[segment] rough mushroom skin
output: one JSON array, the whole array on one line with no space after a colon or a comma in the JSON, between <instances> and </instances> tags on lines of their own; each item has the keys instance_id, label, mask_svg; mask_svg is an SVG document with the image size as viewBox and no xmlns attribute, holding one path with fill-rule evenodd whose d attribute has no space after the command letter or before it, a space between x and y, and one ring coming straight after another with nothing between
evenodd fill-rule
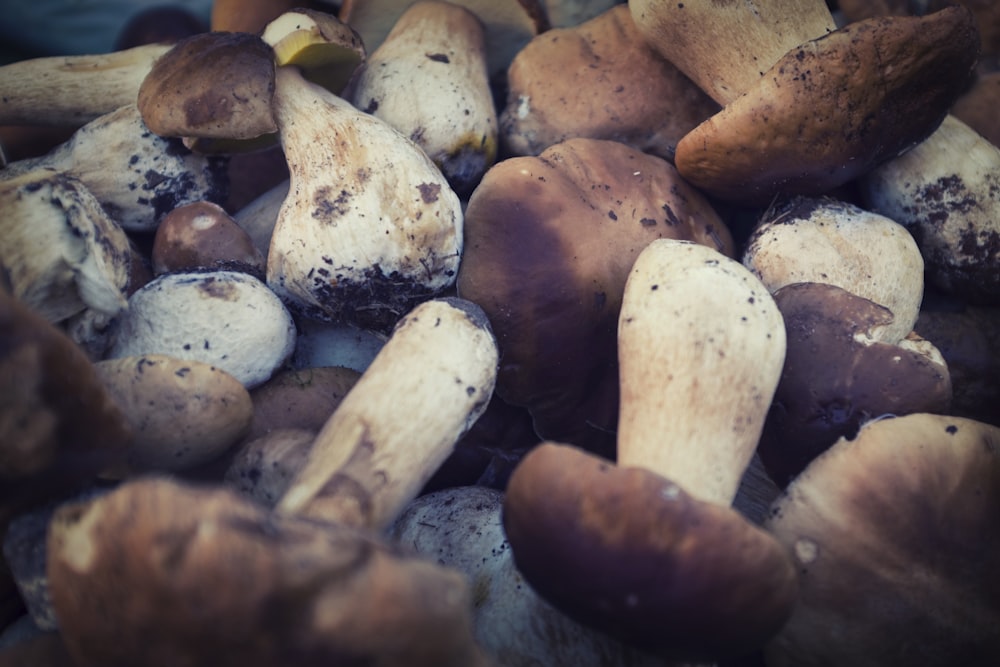
<instances>
[{"instance_id":1,"label":"rough mushroom skin","mask_svg":"<svg viewBox=\"0 0 1000 667\"><path fill-rule=\"evenodd\" d=\"M718 105L673 65L653 50L639 35L626 5L621 3L584 23L547 31L537 36L516 55L509 69L507 102L500 115L501 140L506 151L515 155L538 155L547 147L573 137L614 140L669 160L680 138L718 110Z\"/></svg>"},{"instance_id":2,"label":"rough mushroom skin","mask_svg":"<svg viewBox=\"0 0 1000 667\"><path fill-rule=\"evenodd\" d=\"M695 240L728 255L735 253L730 231L706 199L682 180L668 162L617 142L576 137L549 148L537 157L515 157L500 162L488 171L470 199L466 212L466 244L457 283L458 294L479 304L488 314L502 352L497 391L508 403L529 408L541 437L572 443L587 449L608 449L617 418L618 373L615 335L625 280L637 254L654 239L665 237Z\"/></svg>"},{"instance_id":3,"label":"rough mushroom skin","mask_svg":"<svg viewBox=\"0 0 1000 667\"><path fill-rule=\"evenodd\" d=\"M201 272L184 272L165 274L148 283L129 298L129 309L118 321L115 341L108 352L108 359L147 354L163 354L179 359L188 359L215 365L239 380L249 389L266 381L291 355L294 348L296 329L291 316L276 295L259 279L242 272L212 270Z\"/></svg>"},{"instance_id":4,"label":"rough mushroom skin","mask_svg":"<svg viewBox=\"0 0 1000 667\"><path fill-rule=\"evenodd\" d=\"M290 190L281 207L271 238L267 262L267 284L294 310L314 319L345 322L386 331L416 304L437 295L454 284L463 246L463 217L460 201L439 169L418 146L383 121L358 110L344 100L305 79L293 68L281 67L276 74L275 112L290 171Z\"/></svg>"},{"instance_id":5,"label":"rough mushroom skin","mask_svg":"<svg viewBox=\"0 0 1000 667\"><path fill-rule=\"evenodd\" d=\"M127 483L93 501L62 506L49 526L48 571L54 607L66 646L80 667L116 665L254 667L293 664L312 667L330 664L438 667L482 667L487 664L471 635L469 587L460 573L408 556L370 533L269 512L225 488L185 485L163 477L148 477Z\"/></svg>"},{"instance_id":6,"label":"rough mushroom skin","mask_svg":"<svg viewBox=\"0 0 1000 667\"><path fill-rule=\"evenodd\" d=\"M457 194L466 197L497 158L497 117L487 73L484 29L480 20L468 9L451 3L422 0L406 10L378 48L373 51L355 74L345 95L355 106L383 120L413 140L440 168Z\"/></svg>"},{"instance_id":7,"label":"rough mushroom skin","mask_svg":"<svg viewBox=\"0 0 1000 667\"><path fill-rule=\"evenodd\" d=\"M777 667L912 665L922 667L948 667L959 664L986 667L1000 661L1000 589L996 572L1000 543L995 527L1000 519L1000 429L971 420L942 415L914 414L868 422L853 440L841 439L802 473L773 508L765 527L793 553L800 576L800 594L788 623L765 648L766 665Z\"/></svg>"},{"instance_id":8,"label":"rough mushroom skin","mask_svg":"<svg viewBox=\"0 0 1000 667\"><path fill-rule=\"evenodd\" d=\"M955 117L949 116L929 138L905 154L866 175L861 181L862 195L870 208L897 221L911 231L925 260L928 281L940 289L974 303L1000 305L1000 147L993 145Z\"/></svg>"},{"instance_id":9,"label":"rough mushroom skin","mask_svg":"<svg viewBox=\"0 0 1000 667\"><path fill-rule=\"evenodd\" d=\"M782 374L757 448L770 477L783 488L815 458L842 437L853 438L863 423L885 414L901 415L924 412L948 414L953 392L949 370L940 352L926 341L909 337L898 343L877 342L871 332L886 325L893 317L887 309L830 284L798 283L780 288L772 294L785 322L788 345Z\"/></svg>"},{"instance_id":10,"label":"rough mushroom skin","mask_svg":"<svg viewBox=\"0 0 1000 667\"><path fill-rule=\"evenodd\" d=\"M163 216L178 206L195 201L206 200L218 203L224 199L228 188L225 158L196 155L182 145L181 140L159 137L145 126L136 106L133 102L102 116L81 127L68 140L46 155L17 161L0 170L0 179L12 177L40 168L54 169L78 178L95 195L110 217L128 231L153 231Z\"/></svg>"},{"instance_id":11,"label":"rough mushroom skin","mask_svg":"<svg viewBox=\"0 0 1000 667\"><path fill-rule=\"evenodd\" d=\"M694 185L722 199L764 205L778 193L818 195L853 180L925 139L935 130L969 82L978 54L979 41L971 14L960 5L923 17L898 17L863 20L797 47L778 60L751 88L678 142L675 163L680 173Z\"/></svg>"},{"instance_id":12,"label":"rough mushroom skin","mask_svg":"<svg viewBox=\"0 0 1000 667\"><path fill-rule=\"evenodd\" d=\"M835 285L887 308L893 317L869 333L879 340L893 344L905 338L912 330L918 316L923 294L925 263L916 243L906 228L893 219L837 199L796 197L770 210L764 215L747 240L741 261L773 292L792 283L811 282Z\"/></svg>"}]
</instances>

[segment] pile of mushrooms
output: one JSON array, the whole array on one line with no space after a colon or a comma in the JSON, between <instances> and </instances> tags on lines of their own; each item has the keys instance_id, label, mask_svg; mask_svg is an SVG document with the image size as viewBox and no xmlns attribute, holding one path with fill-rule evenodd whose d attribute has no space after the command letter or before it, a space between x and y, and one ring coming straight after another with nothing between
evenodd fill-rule
<instances>
[{"instance_id":1,"label":"pile of mushrooms","mask_svg":"<svg viewBox=\"0 0 1000 667\"><path fill-rule=\"evenodd\" d=\"M159 43L139 43L129 26L114 53L34 58L0 68L0 665L245 665L740 667L1000 665L1000 504L1000 133L981 110L1000 71L1000 12L977 0L860 3L852 1L372 0L215 2L209 26L186 25Z\"/></svg>"}]
</instances>

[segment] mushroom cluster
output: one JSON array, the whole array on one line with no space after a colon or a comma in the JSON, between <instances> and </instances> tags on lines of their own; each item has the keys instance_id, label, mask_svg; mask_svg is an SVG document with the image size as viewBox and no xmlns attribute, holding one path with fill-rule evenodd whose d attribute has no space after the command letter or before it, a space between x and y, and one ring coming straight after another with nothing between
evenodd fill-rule
<instances>
[{"instance_id":1,"label":"mushroom cluster","mask_svg":"<svg viewBox=\"0 0 1000 667\"><path fill-rule=\"evenodd\" d=\"M861 3L853 0L628 0L214 0L209 24L124 25L115 52L31 58L0 66L0 665L254 667L282 665L675 667L1000 665L1000 504L1000 150L994 102L1000 70L1000 11L984 0Z\"/></svg>"}]
</instances>

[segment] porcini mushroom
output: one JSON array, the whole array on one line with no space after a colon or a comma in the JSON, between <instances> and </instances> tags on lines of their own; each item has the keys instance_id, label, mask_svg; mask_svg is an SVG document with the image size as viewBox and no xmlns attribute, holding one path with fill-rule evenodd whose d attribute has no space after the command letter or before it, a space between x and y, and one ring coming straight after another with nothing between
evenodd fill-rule
<instances>
[{"instance_id":1,"label":"porcini mushroom","mask_svg":"<svg viewBox=\"0 0 1000 667\"><path fill-rule=\"evenodd\" d=\"M615 332L625 280L637 254L654 239L665 237L695 240L728 255L735 253L729 229L704 197L680 178L668 162L617 142L576 137L548 148L539 157L518 157L501 161L488 171L470 199L465 214L465 247L457 282L458 294L479 304L488 314L502 352L497 391L505 401L531 411L539 435L607 454L617 418L618 377Z\"/></svg>"},{"instance_id":2,"label":"porcini mushroom","mask_svg":"<svg viewBox=\"0 0 1000 667\"><path fill-rule=\"evenodd\" d=\"M410 7L401 15L378 48L373 51L356 73L345 96L357 107L381 119L413 140L439 167L457 194L464 197L477 185L483 174L493 163L497 154L497 117L487 73L484 27L472 11L453 3L434 0L421 0Z\"/></svg>"},{"instance_id":3,"label":"porcini mushroom","mask_svg":"<svg viewBox=\"0 0 1000 667\"><path fill-rule=\"evenodd\" d=\"M314 441L307 462L278 503L276 511L318 517L327 521L382 530L419 491L453 449L456 442L486 408L496 380L497 348L489 323L480 307L464 299L442 298L420 303L400 321L381 350L327 420Z\"/></svg>"},{"instance_id":4,"label":"porcini mushroom","mask_svg":"<svg viewBox=\"0 0 1000 667\"><path fill-rule=\"evenodd\" d=\"M974 19L966 7L954 5L923 17L880 17L837 28L823 0L742 3L664 2L643 1L628 3L638 26L656 48L725 107L678 142L675 163L682 176L701 189L726 200L766 205L777 193L819 195L856 178L926 138L936 129L970 78L980 49Z\"/></svg>"},{"instance_id":5,"label":"porcini mushroom","mask_svg":"<svg viewBox=\"0 0 1000 667\"><path fill-rule=\"evenodd\" d=\"M350 323L385 331L416 304L439 294L454 283L463 245L461 202L441 172L420 148L386 123L360 111L341 98L306 79L293 67L280 67L276 73L275 110L281 141L290 169L290 191L282 205L272 234L267 261L267 283L292 309L309 318Z\"/></svg>"},{"instance_id":6,"label":"porcini mushroom","mask_svg":"<svg viewBox=\"0 0 1000 667\"><path fill-rule=\"evenodd\" d=\"M637 258L626 283L618 329L621 387L617 466L569 445L546 442L529 451L512 474L504 503L504 525L518 569L540 594L569 616L668 659L715 660L742 655L763 645L785 622L796 597L796 576L787 549L730 507L753 453L785 358L785 337L780 315L765 287L739 263L701 244L662 238L649 244Z\"/></svg>"},{"instance_id":7,"label":"porcini mushroom","mask_svg":"<svg viewBox=\"0 0 1000 667\"><path fill-rule=\"evenodd\" d=\"M1000 503L1000 429L971 420L942 415L914 414L902 417L873 420L862 427L854 439L841 439L800 473L774 507L765 527L792 553L800 576L800 591L789 621L765 648L765 661L772 667L911 665L923 667L996 664L1000 657L1000 593L996 571L1000 547L996 528Z\"/></svg>"},{"instance_id":8,"label":"porcini mushroom","mask_svg":"<svg viewBox=\"0 0 1000 667\"><path fill-rule=\"evenodd\" d=\"M176 207L164 216L156 230L151 251L152 270L155 275L204 268L242 270L263 275L264 269L264 254L260 252L247 232L219 205L208 201L198 201Z\"/></svg>"},{"instance_id":9,"label":"porcini mushroom","mask_svg":"<svg viewBox=\"0 0 1000 667\"><path fill-rule=\"evenodd\" d=\"M163 274L144 286L130 297L128 311L119 319L115 340L108 353L107 358L160 354L212 364L227 372L250 389L268 379L290 356L294 347L296 330L291 316L277 297L261 280L246 273L222 270Z\"/></svg>"}]
</instances>

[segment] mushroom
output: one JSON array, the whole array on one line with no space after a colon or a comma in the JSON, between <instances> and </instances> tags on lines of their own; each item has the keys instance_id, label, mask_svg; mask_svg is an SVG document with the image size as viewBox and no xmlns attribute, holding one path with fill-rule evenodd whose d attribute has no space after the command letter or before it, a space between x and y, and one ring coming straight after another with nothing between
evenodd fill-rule
<instances>
[{"instance_id":1,"label":"mushroom","mask_svg":"<svg viewBox=\"0 0 1000 667\"><path fill-rule=\"evenodd\" d=\"M456 4L435 0L421 0L408 8L399 18L384 40L355 74L345 97L357 107L384 121L414 141L439 167L456 193L464 197L477 185L483 174L494 162L497 152L497 117L487 75L484 27L474 13Z\"/></svg>"},{"instance_id":2,"label":"mushroom","mask_svg":"<svg viewBox=\"0 0 1000 667\"><path fill-rule=\"evenodd\" d=\"M548 148L538 157L514 157L493 165L471 196L465 214L465 248L457 282L458 295L480 304L490 319L502 351L497 390L503 400L531 411L538 435L604 453L611 447L617 414L618 376L615 331L626 277L638 253L654 239L665 237L695 240L731 256L735 252L729 229L704 197L680 178L669 162L616 142L576 137Z\"/></svg>"},{"instance_id":3,"label":"mushroom","mask_svg":"<svg viewBox=\"0 0 1000 667\"><path fill-rule=\"evenodd\" d=\"M277 505L277 511L379 530L388 525L417 493L450 453L461 436L483 411L493 392L497 365L497 346L482 308L464 299L441 298L419 304L400 321L381 350L327 420L314 441L307 461Z\"/></svg>"},{"instance_id":4,"label":"mushroom","mask_svg":"<svg viewBox=\"0 0 1000 667\"><path fill-rule=\"evenodd\" d=\"M317 431L300 428L279 428L248 440L236 451L223 475L223 481L240 494L269 509L273 509L292 483L295 477L304 466L315 438Z\"/></svg>"},{"instance_id":5,"label":"mushroom","mask_svg":"<svg viewBox=\"0 0 1000 667\"><path fill-rule=\"evenodd\" d=\"M923 294L924 260L911 234L895 220L837 199L796 197L767 211L747 241L741 261L773 292L788 284L810 282L834 285L889 309L891 316L869 332L874 339L894 344L904 339L912 330L918 316Z\"/></svg>"},{"instance_id":6,"label":"mushroom","mask_svg":"<svg viewBox=\"0 0 1000 667\"><path fill-rule=\"evenodd\" d=\"M414 498L387 530L387 538L401 547L431 561L463 572L473 593L473 629L477 642L497 665L508 667L532 667L538 665L572 665L576 667L615 667L664 666L663 660L615 640L600 632L581 625L553 607L525 584L511 557L511 550L503 531L501 512L504 497L502 491L481 486L462 486L444 489Z\"/></svg>"},{"instance_id":7,"label":"mushroom","mask_svg":"<svg viewBox=\"0 0 1000 667\"><path fill-rule=\"evenodd\" d=\"M108 353L108 358L161 354L184 360L199 361L216 366L234 377L249 389L264 382L290 357L294 347L296 331L292 318L276 295L259 279L242 272L211 270L202 272L184 272L161 275L130 296L128 310L118 321L115 340Z\"/></svg>"},{"instance_id":8,"label":"mushroom","mask_svg":"<svg viewBox=\"0 0 1000 667\"><path fill-rule=\"evenodd\" d=\"M107 345L107 328L127 306L126 295L130 272L131 255L129 241L124 232L106 213L94 195L77 178L48 169L38 169L10 178L0 178L0 233L5 241L0 245L0 265L5 270L13 295L50 322L61 326L94 357L100 357Z\"/></svg>"},{"instance_id":9,"label":"mushroom","mask_svg":"<svg viewBox=\"0 0 1000 667\"><path fill-rule=\"evenodd\" d=\"M911 231L924 258L928 281L941 290L975 303L1000 305L1000 149L953 116L949 116L933 134L916 147L863 177L859 183L863 198L869 208L893 219Z\"/></svg>"},{"instance_id":10,"label":"mushroom","mask_svg":"<svg viewBox=\"0 0 1000 667\"><path fill-rule=\"evenodd\" d=\"M790 619L765 648L766 664L773 667L909 665L919 666L992 665L1000 661L1000 610L996 571L1000 547L996 529L1000 498L1000 428L947 415L913 414L901 417L872 420L864 425L853 440L843 438L805 468L775 505L765 527L793 554L801 587Z\"/></svg>"},{"instance_id":11,"label":"mushroom","mask_svg":"<svg viewBox=\"0 0 1000 667\"><path fill-rule=\"evenodd\" d=\"M718 110L718 105L674 66L650 47L639 34L626 4L618 4L588 21L565 28L549 30L533 38L514 58L507 72L508 87L507 102L500 115L501 139L506 150L516 155L537 155L549 146L572 137L587 137L618 141L666 159L672 159L675 146L680 138Z\"/></svg>"},{"instance_id":12,"label":"mushroom","mask_svg":"<svg viewBox=\"0 0 1000 667\"><path fill-rule=\"evenodd\" d=\"M191 667L268 667L285 663L311 667L340 664L428 667L482 667L488 663L471 635L469 587L460 573L406 555L374 534L269 511L225 488L188 485L163 477L148 477L129 482L94 500L61 506L50 525L47 548L50 589L61 634L71 655L81 667L101 665L187 665Z\"/></svg>"},{"instance_id":13,"label":"mushroom","mask_svg":"<svg viewBox=\"0 0 1000 667\"><path fill-rule=\"evenodd\" d=\"M264 270L264 255L260 252L247 232L219 205L208 201L199 201L179 206L165 215L155 232L151 253L152 270L155 275L201 268L243 270L263 276Z\"/></svg>"},{"instance_id":14,"label":"mushroom","mask_svg":"<svg viewBox=\"0 0 1000 667\"><path fill-rule=\"evenodd\" d=\"M924 139L935 130L970 79L978 54L979 43L972 13L958 4L923 17L889 17L869 19L837 28L823 0L804 0L796 3L759 1L751 3L657 2L645 0L628 3L637 25L652 45L725 108L686 135L677 145L675 163L682 176L700 189L726 200L764 205L778 193L817 195L849 182Z\"/></svg>"},{"instance_id":15,"label":"mushroom","mask_svg":"<svg viewBox=\"0 0 1000 667\"><path fill-rule=\"evenodd\" d=\"M360 111L341 98L305 80L295 67L280 67L276 73L275 110L281 141L290 167L290 191L282 205L272 234L267 262L267 284L295 311L309 318L342 322L385 331L416 304L439 294L454 284L463 244L461 203L441 172L420 148L386 123Z\"/></svg>"},{"instance_id":16,"label":"mushroom","mask_svg":"<svg viewBox=\"0 0 1000 667\"><path fill-rule=\"evenodd\" d=\"M225 158L193 154L176 139L161 138L146 128L135 104L131 103L91 121L75 132L70 139L46 155L17 161L0 170L0 181L38 169L57 170L79 179L94 195L112 218L127 231L154 231L163 216L177 206L195 201L206 200L218 203L224 199L227 186Z\"/></svg>"},{"instance_id":17,"label":"mushroom","mask_svg":"<svg viewBox=\"0 0 1000 667\"><path fill-rule=\"evenodd\" d=\"M58 56L51 56L18 61L0 66L0 125L57 125L79 127L129 104L134 104L141 83L156 61L171 48L171 44L146 44L105 54Z\"/></svg>"},{"instance_id":18,"label":"mushroom","mask_svg":"<svg viewBox=\"0 0 1000 667\"><path fill-rule=\"evenodd\" d=\"M743 655L763 645L786 621L796 597L796 574L786 548L730 507L753 453L782 367L786 344L780 314L765 287L738 262L700 244L663 238L649 244L636 260L626 285L618 329L621 391L617 465L566 444L546 442L529 451L510 478L504 503L504 525L518 570L536 591L568 616L670 660L718 660Z\"/></svg>"},{"instance_id":19,"label":"mushroom","mask_svg":"<svg viewBox=\"0 0 1000 667\"><path fill-rule=\"evenodd\" d=\"M853 438L864 422L885 414L901 415L926 412L949 414L952 391L949 369L941 353L930 342L912 334L898 341L880 341L875 332L889 324L894 315L886 308L833 285L805 282L786 285L772 294L785 322L787 343L786 359L758 447L760 457L772 479L783 488L815 458L842 437Z\"/></svg>"}]
</instances>

